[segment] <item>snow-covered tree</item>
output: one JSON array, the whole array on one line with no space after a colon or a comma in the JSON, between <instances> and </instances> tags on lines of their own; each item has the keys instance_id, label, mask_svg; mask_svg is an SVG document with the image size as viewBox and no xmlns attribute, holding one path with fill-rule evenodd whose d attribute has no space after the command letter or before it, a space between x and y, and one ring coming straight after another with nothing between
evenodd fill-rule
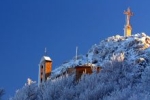
<instances>
[{"instance_id":1,"label":"snow-covered tree","mask_svg":"<svg viewBox=\"0 0 150 100\"><path fill-rule=\"evenodd\" d=\"M24 85L26 86L22 86L24 87L16 91L16 93L14 97L10 98L10 100L38 100L38 88L36 83L35 82L31 82L31 79L30 81L30 85L29 82L29 78L27 84Z\"/></svg>"},{"instance_id":2,"label":"snow-covered tree","mask_svg":"<svg viewBox=\"0 0 150 100\"><path fill-rule=\"evenodd\" d=\"M5 92L3 91L5 90L0 88L0 100L1 100L1 99Z\"/></svg>"}]
</instances>

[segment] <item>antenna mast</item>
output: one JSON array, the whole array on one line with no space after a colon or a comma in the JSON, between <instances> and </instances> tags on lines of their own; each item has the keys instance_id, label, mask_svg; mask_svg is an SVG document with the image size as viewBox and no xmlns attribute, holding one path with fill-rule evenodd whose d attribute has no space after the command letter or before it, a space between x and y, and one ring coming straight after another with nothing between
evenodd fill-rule
<instances>
[{"instance_id":1,"label":"antenna mast","mask_svg":"<svg viewBox=\"0 0 150 100\"><path fill-rule=\"evenodd\" d=\"M47 54L47 48L45 47L44 55L46 56Z\"/></svg>"},{"instance_id":2,"label":"antenna mast","mask_svg":"<svg viewBox=\"0 0 150 100\"><path fill-rule=\"evenodd\" d=\"M77 60L78 51L78 47L76 45L76 58L75 59Z\"/></svg>"}]
</instances>

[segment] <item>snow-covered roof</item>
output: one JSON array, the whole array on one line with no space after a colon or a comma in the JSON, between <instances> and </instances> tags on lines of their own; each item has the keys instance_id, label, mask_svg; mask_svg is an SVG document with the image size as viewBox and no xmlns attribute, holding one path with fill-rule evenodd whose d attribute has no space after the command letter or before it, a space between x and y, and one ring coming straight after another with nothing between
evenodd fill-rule
<instances>
[{"instance_id":1,"label":"snow-covered roof","mask_svg":"<svg viewBox=\"0 0 150 100\"><path fill-rule=\"evenodd\" d=\"M52 59L48 56L43 56L41 59L40 63L44 61L52 61Z\"/></svg>"},{"instance_id":2,"label":"snow-covered roof","mask_svg":"<svg viewBox=\"0 0 150 100\"><path fill-rule=\"evenodd\" d=\"M74 67L99 67L97 65L90 63L86 63L82 65L78 65Z\"/></svg>"}]
</instances>

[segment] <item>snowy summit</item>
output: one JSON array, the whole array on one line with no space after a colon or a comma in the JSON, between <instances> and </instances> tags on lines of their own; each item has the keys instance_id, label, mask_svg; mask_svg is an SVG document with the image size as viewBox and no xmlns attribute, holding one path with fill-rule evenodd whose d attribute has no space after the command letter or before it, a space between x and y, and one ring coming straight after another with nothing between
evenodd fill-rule
<instances>
[{"instance_id":1,"label":"snowy summit","mask_svg":"<svg viewBox=\"0 0 150 100\"><path fill-rule=\"evenodd\" d=\"M93 66L98 66L105 67L105 63L111 60L113 56L114 55L118 55L122 54L124 56L124 60L128 61L130 63L135 65L136 66L140 64L145 62L145 63L149 60L150 46L150 37L145 34L146 33L142 33L140 34L136 34L129 37L120 36L118 35L110 37L104 40L103 40L98 44L93 45L91 49L90 49L86 55L79 55L77 61L75 58L66 63L63 64L59 67L55 69L52 73L51 77L57 76L58 75L66 71L68 67L69 68L74 67L78 65L83 65L89 63L95 65Z\"/></svg>"}]
</instances>

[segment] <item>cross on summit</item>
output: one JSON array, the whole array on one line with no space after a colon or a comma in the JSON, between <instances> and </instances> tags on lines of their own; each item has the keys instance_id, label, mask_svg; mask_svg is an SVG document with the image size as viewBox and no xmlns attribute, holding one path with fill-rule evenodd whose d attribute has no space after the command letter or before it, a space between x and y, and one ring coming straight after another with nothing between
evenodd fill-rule
<instances>
[{"instance_id":1,"label":"cross on summit","mask_svg":"<svg viewBox=\"0 0 150 100\"><path fill-rule=\"evenodd\" d=\"M129 7L126 12L125 10L124 13L126 16L127 14L126 19L126 24L124 28L124 36L131 36L132 28L130 24L130 17L133 16L133 11L132 13Z\"/></svg>"}]
</instances>

